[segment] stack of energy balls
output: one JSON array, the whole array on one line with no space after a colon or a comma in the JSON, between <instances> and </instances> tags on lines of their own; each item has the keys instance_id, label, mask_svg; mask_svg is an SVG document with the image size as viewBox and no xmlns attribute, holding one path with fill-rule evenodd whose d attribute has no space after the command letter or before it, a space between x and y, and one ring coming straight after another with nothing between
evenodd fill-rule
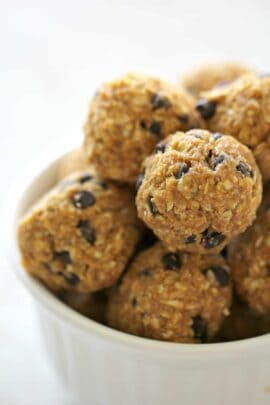
<instances>
[{"instance_id":1,"label":"stack of energy balls","mask_svg":"<svg viewBox=\"0 0 270 405\"><path fill-rule=\"evenodd\" d=\"M270 331L270 195L266 184L270 176L270 78L238 64L228 63L202 66L185 77L180 85L173 86L159 79L142 75L130 74L102 86L92 99L84 128L84 144L59 167L59 183L30 210L19 224L18 237L23 266L32 275L40 280L66 303L85 315L119 330L139 336L173 342L194 343L241 339Z\"/></svg>"}]
</instances>

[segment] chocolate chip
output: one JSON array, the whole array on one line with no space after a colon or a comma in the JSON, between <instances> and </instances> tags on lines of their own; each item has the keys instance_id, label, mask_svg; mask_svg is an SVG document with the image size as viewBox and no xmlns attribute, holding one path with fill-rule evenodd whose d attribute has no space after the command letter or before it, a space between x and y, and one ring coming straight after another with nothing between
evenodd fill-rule
<instances>
[{"instance_id":1,"label":"chocolate chip","mask_svg":"<svg viewBox=\"0 0 270 405\"><path fill-rule=\"evenodd\" d=\"M133 297L131 303L132 307L135 308L137 306L138 302L136 297Z\"/></svg>"},{"instance_id":2,"label":"chocolate chip","mask_svg":"<svg viewBox=\"0 0 270 405\"><path fill-rule=\"evenodd\" d=\"M165 270L176 271L176 272L180 270L181 266L181 259L177 253L166 253L162 258L162 262L165 269Z\"/></svg>"},{"instance_id":3,"label":"chocolate chip","mask_svg":"<svg viewBox=\"0 0 270 405\"><path fill-rule=\"evenodd\" d=\"M220 155L216 157L213 162L213 169L215 170L218 165L222 163L225 159L225 156L224 155Z\"/></svg>"},{"instance_id":4,"label":"chocolate chip","mask_svg":"<svg viewBox=\"0 0 270 405\"><path fill-rule=\"evenodd\" d=\"M228 257L228 250L226 246L220 253L225 259L226 261Z\"/></svg>"},{"instance_id":5,"label":"chocolate chip","mask_svg":"<svg viewBox=\"0 0 270 405\"><path fill-rule=\"evenodd\" d=\"M209 119L214 115L216 108L216 103L213 101L209 101L206 99L201 99L197 102L196 107L196 109L204 119Z\"/></svg>"},{"instance_id":6,"label":"chocolate chip","mask_svg":"<svg viewBox=\"0 0 270 405\"><path fill-rule=\"evenodd\" d=\"M164 153L166 149L166 145L163 143L162 142L158 143L155 147L154 151L156 152L154 153L162 152L160 153Z\"/></svg>"},{"instance_id":7,"label":"chocolate chip","mask_svg":"<svg viewBox=\"0 0 270 405\"><path fill-rule=\"evenodd\" d=\"M229 275L226 269L218 265L214 265L203 271L204 274L207 274L207 272L211 271L214 275L218 284L222 287L228 286L230 279Z\"/></svg>"},{"instance_id":8,"label":"chocolate chip","mask_svg":"<svg viewBox=\"0 0 270 405\"><path fill-rule=\"evenodd\" d=\"M59 261L65 265L68 265L72 263L71 256L70 258L70 253L67 251L62 251L58 252L54 252L53 255L53 259Z\"/></svg>"},{"instance_id":9,"label":"chocolate chip","mask_svg":"<svg viewBox=\"0 0 270 405\"><path fill-rule=\"evenodd\" d=\"M153 273L151 269L145 269L141 271L138 273L139 278L140 277L150 277Z\"/></svg>"},{"instance_id":10,"label":"chocolate chip","mask_svg":"<svg viewBox=\"0 0 270 405\"><path fill-rule=\"evenodd\" d=\"M93 194L89 191L81 190L83 191L79 191L73 194L72 198L72 202L75 208L79 208L83 209L92 206L95 202L95 198Z\"/></svg>"},{"instance_id":11,"label":"chocolate chip","mask_svg":"<svg viewBox=\"0 0 270 405\"><path fill-rule=\"evenodd\" d=\"M202 342L206 342L207 338L207 327L206 323L202 317L200 316L202 315L197 315L193 317L192 318L192 328L194 333L194 337Z\"/></svg>"},{"instance_id":12,"label":"chocolate chip","mask_svg":"<svg viewBox=\"0 0 270 405\"><path fill-rule=\"evenodd\" d=\"M94 244L96 240L95 230L92 227L89 221L85 220L80 220L77 226L81 232L81 233L83 237L89 244L94 245Z\"/></svg>"},{"instance_id":13,"label":"chocolate chip","mask_svg":"<svg viewBox=\"0 0 270 405\"><path fill-rule=\"evenodd\" d=\"M214 231L209 231L209 229L207 229L202 233L203 239L202 237L202 242L205 248L207 249L211 249L216 247L222 243L225 239L225 235L224 235L221 233Z\"/></svg>"},{"instance_id":14,"label":"chocolate chip","mask_svg":"<svg viewBox=\"0 0 270 405\"><path fill-rule=\"evenodd\" d=\"M162 127L161 123L157 121L153 121L151 125L150 126L149 131L153 134L159 136L161 135L161 127Z\"/></svg>"},{"instance_id":15,"label":"chocolate chip","mask_svg":"<svg viewBox=\"0 0 270 405\"><path fill-rule=\"evenodd\" d=\"M66 281L69 285L74 286L78 284L80 280L78 276L74 273L68 273L64 275L64 277Z\"/></svg>"},{"instance_id":16,"label":"chocolate chip","mask_svg":"<svg viewBox=\"0 0 270 405\"><path fill-rule=\"evenodd\" d=\"M238 165L236 166L236 170L242 173L244 176L253 178L254 174L254 172L244 163L240 161Z\"/></svg>"},{"instance_id":17,"label":"chocolate chip","mask_svg":"<svg viewBox=\"0 0 270 405\"><path fill-rule=\"evenodd\" d=\"M179 115L178 118L178 119L181 123L186 124L189 122L189 115L187 113L183 113Z\"/></svg>"},{"instance_id":18,"label":"chocolate chip","mask_svg":"<svg viewBox=\"0 0 270 405\"><path fill-rule=\"evenodd\" d=\"M187 244L191 244L196 243L196 235L193 234L184 239L184 243Z\"/></svg>"},{"instance_id":19,"label":"chocolate chip","mask_svg":"<svg viewBox=\"0 0 270 405\"><path fill-rule=\"evenodd\" d=\"M219 133L214 133L213 136L214 140L216 140L220 139L223 135Z\"/></svg>"},{"instance_id":20,"label":"chocolate chip","mask_svg":"<svg viewBox=\"0 0 270 405\"><path fill-rule=\"evenodd\" d=\"M136 190L138 191L142 184L144 179L144 173L139 173L138 177L137 175L136 184Z\"/></svg>"},{"instance_id":21,"label":"chocolate chip","mask_svg":"<svg viewBox=\"0 0 270 405\"><path fill-rule=\"evenodd\" d=\"M171 107L171 102L166 97L162 97L158 94L154 94L151 99L152 109L155 110L162 108L168 109L167 108Z\"/></svg>"},{"instance_id":22,"label":"chocolate chip","mask_svg":"<svg viewBox=\"0 0 270 405\"><path fill-rule=\"evenodd\" d=\"M103 189L106 190L108 189L108 183L104 180L99 180L96 182L97 184L98 185Z\"/></svg>"},{"instance_id":23,"label":"chocolate chip","mask_svg":"<svg viewBox=\"0 0 270 405\"><path fill-rule=\"evenodd\" d=\"M153 203L153 199L154 197L150 195L148 197L148 205L152 214L154 215L152 216L157 216L155 215L159 214L159 212L154 202Z\"/></svg>"},{"instance_id":24,"label":"chocolate chip","mask_svg":"<svg viewBox=\"0 0 270 405\"><path fill-rule=\"evenodd\" d=\"M92 180L93 178L93 176L88 174L83 175L82 177L80 177L79 181L81 184L85 184L84 183Z\"/></svg>"},{"instance_id":25,"label":"chocolate chip","mask_svg":"<svg viewBox=\"0 0 270 405\"><path fill-rule=\"evenodd\" d=\"M140 124L141 128L143 129L147 129L147 126L146 121L142 120L141 119Z\"/></svg>"},{"instance_id":26,"label":"chocolate chip","mask_svg":"<svg viewBox=\"0 0 270 405\"><path fill-rule=\"evenodd\" d=\"M181 179L190 169L190 166L186 163L182 163L179 168L178 171L175 176L177 180Z\"/></svg>"},{"instance_id":27,"label":"chocolate chip","mask_svg":"<svg viewBox=\"0 0 270 405\"><path fill-rule=\"evenodd\" d=\"M211 170L215 170L218 165L222 163L225 159L225 155L220 155L216 157L213 156L212 151L213 150L210 150L208 155L205 160L208 165L209 166Z\"/></svg>"}]
</instances>

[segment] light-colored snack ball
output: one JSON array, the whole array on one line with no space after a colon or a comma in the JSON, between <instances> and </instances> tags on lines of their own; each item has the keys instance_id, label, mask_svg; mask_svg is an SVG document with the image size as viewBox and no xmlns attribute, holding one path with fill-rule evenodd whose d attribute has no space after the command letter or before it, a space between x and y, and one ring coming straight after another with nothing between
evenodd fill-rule
<instances>
[{"instance_id":1,"label":"light-colored snack ball","mask_svg":"<svg viewBox=\"0 0 270 405\"><path fill-rule=\"evenodd\" d=\"M85 316L100 323L105 323L106 315L107 296L103 291L99 291L95 293L81 292L66 290L64 290L57 294L59 298L67 305L76 311Z\"/></svg>"},{"instance_id":2,"label":"light-colored snack ball","mask_svg":"<svg viewBox=\"0 0 270 405\"><path fill-rule=\"evenodd\" d=\"M229 315L229 310L231 303L231 286L229 269L221 255L194 255L183 253L173 253L168 251L160 242L152 247L140 253L134 260L123 277L119 286L115 288L109 300L108 307L108 319L109 325L119 330L136 335L164 341L191 343L205 342L212 338L218 331L224 318Z\"/></svg>"},{"instance_id":3,"label":"light-colored snack ball","mask_svg":"<svg viewBox=\"0 0 270 405\"><path fill-rule=\"evenodd\" d=\"M261 77L250 74L241 77L230 85L212 90L203 94L203 97L197 103L196 107L206 121L208 128L212 131L227 133L233 136L252 150L262 173L263 180L266 181L270 178L270 82L270 76L265 76Z\"/></svg>"},{"instance_id":4,"label":"light-colored snack ball","mask_svg":"<svg viewBox=\"0 0 270 405\"><path fill-rule=\"evenodd\" d=\"M230 315L226 317L219 332L218 332L213 341L216 342L223 342L239 340L246 339L253 337L262 335L270 332L270 316L268 315L265 316L256 314L250 309L246 303L242 302L235 296L233 299L233 303L230 311Z\"/></svg>"},{"instance_id":5,"label":"light-colored snack ball","mask_svg":"<svg viewBox=\"0 0 270 405\"><path fill-rule=\"evenodd\" d=\"M198 66L184 76L181 82L182 86L194 96L198 97L200 93L211 89L217 86L222 86L229 83L238 78L244 74L254 71L252 69L239 63L235 62L225 62L213 63L209 62Z\"/></svg>"},{"instance_id":6,"label":"light-colored snack ball","mask_svg":"<svg viewBox=\"0 0 270 405\"><path fill-rule=\"evenodd\" d=\"M92 172L76 172L62 181L50 192L41 199L19 223L18 238L22 259L22 264L29 273L38 278L53 290L68 289L91 292L112 286L117 280L132 255L140 236L141 225L138 223L133 196L128 189L116 185L97 176Z\"/></svg>"},{"instance_id":7,"label":"light-colored snack ball","mask_svg":"<svg viewBox=\"0 0 270 405\"><path fill-rule=\"evenodd\" d=\"M91 102L84 129L85 134L84 149L87 160L96 166L98 171L106 178L122 182L135 183L136 178L143 160L147 155L151 153L156 143L169 134L179 130L184 130L204 125L199 114L194 109L194 100L188 93L156 78L134 74L129 74L119 79L103 85Z\"/></svg>"},{"instance_id":8,"label":"light-colored snack ball","mask_svg":"<svg viewBox=\"0 0 270 405\"><path fill-rule=\"evenodd\" d=\"M63 179L70 174L71 174L76 171L83 170L85 170L91 165L86 162L85 157L82 150L82 147L81 147L74 150L68 154L65 158L60 161L57 173L57 177L56 180L59 181ZM93 170L93 168L90 169Z\"/></svg>"},{"instance_id":9,"label":"light-colored snack ball","mask_svg":"<svg viewBox=\"0 0 270 405\"><path fill-rule=\"evenodd\" d=\"M209 132L205 130L194 129L185 133L179 132L169 137L157 145L154 153L144 161L141 174L138 178L137 185L138 190L136 199L138 215L171 250L181 250L189 252L206 253L218 253L236 235L244 231L252 222L255 218L257 208L260 204L262 191L261 177L253 156L249 149L230 136Z\"/></svg>"},{"instance_id":10,"label":"light-colored snack ball","mask_svg":"<svg viewBox=\"0 0 270 405\"><path fill-rule=\"evenodd\" d=\"M231 267L236 290L239 295L249 306L253 310L261 314L270 314L270 193L268 189L262 205L259 210L257 217L252 226L247 229L247 231L234 240L229 247L229 260Z\"/></svg>"}]
</instances>

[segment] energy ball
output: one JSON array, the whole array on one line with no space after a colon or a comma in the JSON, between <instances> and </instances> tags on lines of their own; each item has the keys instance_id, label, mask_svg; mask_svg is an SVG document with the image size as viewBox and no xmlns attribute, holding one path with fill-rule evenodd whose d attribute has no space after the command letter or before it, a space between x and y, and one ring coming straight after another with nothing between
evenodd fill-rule
<instances>
[{"instance_id":1,"label":"energy ball","mask_svg":"<svg viewBox=\"0 0 270 405\"><path fill-rule=\"evenodd\" d=\"M90 166L86 161L81 147L74 150L67 155L64 159L60 161L57 174L57 181L59 181L76 171L82 170L86 170ZM92 170L93 172L94 168L92 166L90 170Z\"/></svg>"},{"instance_id":2,"label":"energy ball","mask_svg":"<svg viewBox=\"0 0 270 405\"><path fill-rule=\"evenodd\" d=\"M233 241L229 248L229 260L231 267L236 290L239 295L249 306L253 310L261 314L270 314L270 195L269 189L259 211L256 219L252 226L248 228L246 232Z\"/></svg>"},{"instance_id":3,"label":"energy ball","mask_svg":"<svg viewBox=\"0 0 270 405\"><path fill-rule=\"evenodd\" d=\"M230 85L214 89L203 94L203 98L198 101L196 107L199 112L206 121L208 127L211 131L227 133L233 136L252 150L262 174L263 180L266 181L270 178L270 76L259 77L255 75L249 74L242 77L235 81Z\"/></svg>"},{"instance_id":4,"label":"energy ball","mask_svg":"<svg viewBox=\"0 0 270 405\"><path fill-rule=\"evenodd\" d=\"M137 196L136 201L139 216L168 247L171 251L180 250L204 254L220 252L229 241L236 235L244 231L254 220L257 208L261 201L262 187L260 174L251 151L232 137L215 133L211 133L205 130L194 129L185 133L179 132L171 136L156 145L155 152L145 160L137 182Z\"/></svg>"},{"instance_id":5,"label":"energy ball","mask_svg":"<svg viewBox=\"0 0 270 405\"><path fill-rule=\"evenodd\" d=\"M209 90L217 86L222 86L231 82L244 74L248 73L253 71L251 69L241 64L234 62L222 62L220 63L209 63L201 65L196 68L188 74L185 75L182 81L182 86L194 96L198 97L201 92Z\"/></svg>"},{"instance_id":6,"label":"energy ball","mask_svg":"<svg viewBox=\"0 0 270 405\"><path fill-rule=\"evenodd\" d=\"M140 166L144 158L151 153L156 143L166 136L178 130L185 130L203 125L199 114L194 109L194 99L183 90L175 88L169 84L158 79L141 75L129 74L124 77L102 86L90 104L89 112L84 129L85 133L84 146L85 154L88 161L96 165L98 171L106 178L122 182L135 183Z\"/></svg>"},{"instance_id":7,"label":"energy ball","mask_svg":"<svg viewBox=\"0 0 270 405\"><path fill-rule=\"evenodd\" d=\"M136 215L136 210L133 197L127 189L106 181L89 171L83 171L66 178L38 202L33 208L20 222L18 232L18 239L22 257L22 264L28 272L39 279L52 290L69 289L82 292L91 292L112 286L121 274L133 252L140 237L140 227Z\"/></svg>"},{"instance_id":8,"label":"energy ball","mask_svg":"<svg viewBox=\"0 0 270 405\"><path fill-rule=\"evenodd\" d=\"M103 291L99 291L95 293L86 293L74 291L67 290L63 290L58 294L58 298L59 298L67 305L81 314L97 322L105 324L106 312L106 304L107 298Z\"/></svg>"},{"instance_id":9,"label":"energy ball","mask_svg":"<svg viewBox=\"0 0 270 405\"><path fill-rule=\"evenodd\" d=\"M222 257L218 255L192 255L184 253L173 253L167 250L160 242L156 245L140 253L131 264L123 278L121 284L113 291L108 304L108 319L109 325L119 330L132 334L159 340L175 342L192 343L206 342L214 336L219 329L224 318L229 315L229 310L231 303L231 285L229 269Z\"/></svg>"}]
</instances>

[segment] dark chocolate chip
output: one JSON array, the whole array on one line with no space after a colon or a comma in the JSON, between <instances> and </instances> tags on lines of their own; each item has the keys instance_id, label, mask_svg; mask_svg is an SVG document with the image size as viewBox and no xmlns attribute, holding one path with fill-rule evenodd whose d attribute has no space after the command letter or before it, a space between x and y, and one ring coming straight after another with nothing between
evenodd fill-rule
<instances>
[{"instance_id":1,"label":"dark chocolate chip","mask_svg":"<svg viewBox=\"0 0 270 405\"><path fill-rule=\"evenodd\" d=\"M93 194L89 191L81 190L83 191L79 191L73 194L72 198L72 202L74 206L74 207L83 209L92 206L95 202L95 198Z\"/></svg>"},{"instance_id":2,"label":"dark chocolate chip","mask_svg":"<svg viewBox=\"0 0 270 405\"><path fill-rule=\"evenodd\" d=\"M214 133L213 136L214 139L216 140L220 139L223 135L219 133Z\"/></svg>"},{"instance_id":3,"label":"dark chocolate chip","mask_svg":"<svg viewBox=\"0 0 270 405\"><path fill-rule=\"evenodd\" d=\"M225 156L224 155L220 155L216 157L213 162L213 169L215 170L218 165L222 163L225 159Z\"/></svg>"},{"instance_id":4,"label":"dark chocolate chip","mask_svg":"<svg viewBox=\"0 0 270 405\"><path fill-rule=\"evenodd\" d=\"M99 180L96 182L97 184L98 185L103 189L106 190L108 189L108 183L104 180Z\"/></svg>"},{"instance_id":5,"label":"dark chocolate chip","mask_svg":"<svg viewBox=\"0 0 270 405\"><path fill-rule=\"evenodd\" d=\"M196 107L196 109L204 119L209 119L214 115L216 108L216 103L213 101L209 101L206 99L201 99L197 102Z\"/></svg>"},{"instance_id":6,"label":"dark chocolate chip","mask_svg":"<svg viewBox=\"0 0 270 405\"><path fill-rule=\"evenodd\" d=\"M253 178L254 174L254 172L244 163L240 161L238 165L236 166L236 170L242 173L244 176Z\"/></svg>"},{"instance_id":7,"label":"dark chocolate chip","mask_svg":"<svg viewBox=\"0 0 270 405\"><path fill-rule=\"evenodd\" d=\"M83 175L82 177L80 177L79 181L81 184L85 184L84 183L92 180L93 178L93 176L89 174L87 174Z\"/></svg>"},{"instance_id":8,"label":"dark chocolate chip","mask_svg":"<svg viewBox=\"0 0 270 405\"><path fill-rule=\"evenodd\" d=\"M175 176L177 180L181 179L190 169L190 166L186 163L182 163L180 166L178 171Z\"/></svg>"},{"instance_id":9,"label":"dark chocolate chip","mask_svg":"<svg viewBox=\"0 0 270 405\"><path fill-rule=\"evenodd\" d=\"M228 250L226 246L221 252L220 254L225 258L226 261L228 257Z\"/></svg>"},{"instance_id":10,"label":"dark chocolate chip","mask_svg":"<svg viewBox=\"0 0 270 405\"><path fill-rule=\"evenodd\" d=\"M150 195L148 197L148 205L152 214L154 215L152 216L157 216L155 215L159 214L159 212L154 202L153 203L153 199L154 197Z\"/></svg>"},{"instance_id":11,"label":"dark chocolate chip","mask_svg":"<svg viewBox=\"0 0 270 405\"><path fill-rule=\"evenodd\" d=\"M164 153L166 149L166 145L163 143L162 142L158 143L155 147L154 151L156 152L154 153L162 152L160 153Z\"/></svg>"},{"instance_id":12,"label":"dark chocolate chip","mask_svg":"<svg viewBox=\"0 0 270 405\"><path fill-rule=\"evenodd\" d=\"M171 103L168 99L167 97L163 97L158 94L154 94L151 99L152 109L155 110L162 108L168 109L167 108L171 107Z\"/></svg>"},{"instance_id":13,"label":"dark chocolate chip","mask_svg":"<svg viewBox=\"0 0 270 405\"><path fill-rule=\"evenodd\" d=\"M189 115L187 113L183 113L179 115L178 118L178 119L181 123L186 124L189 122Z\"/></svg>"},{"instance_id":14,"label":"dark chocolate chip","mask_svg":"<svg viewBox=\"0 0 270 405\"><path fill-rule=\"evenodd\" d=\"M207 274L207 272L211 271L214 275L218 284L222 287L228 286L230 279L229 275L226 269L218 265L213 265L207 269L203 271L203 273Z\"/></svg>"},{"instance_id":15,"label":"dark chocolate chip","mask_svg":"<svg viewBox=\"0 0 270 405\"><path fill-rule=\"evenodd\" d=\"M145 269L141 271L138 273L139 278L140 277L150 277L153 273L151 269Z\"/></svg>"},{"instance_id":16,"label":"dark chocolate chip","mask_svg":"<svg viewBox=\"0 0 270 405\"><path fill-rule=\"evenodd\" d=\"M197 315L193 317L192 318L192 328L194 333L194 337L202 342L206 342L207 338L207 327L206 323L202 317L200 316L202 315Z\"/></svg>"},{"instance_id":17,"label":"dark chocolate chip","mask_svg":"<svg viewBox=\"0 0 270 405\"><path fill-rule=\"evenodd\" d=\"M193 234L184 239L184 243L187 244L191 244L196 243L196 235Z\"/></svg>"},{"instance_id":18,"label":"dark chocolate chip","mask_svg":"<svg viewBox=\"0 0 270 405\"><path fill-rule=\"evenodd\" d=\"M59 261L65 265L68 265L72 263L71 256L70 258L70 253L67 251L61 251L59 252L54 252L53 256L54 260L58 260Z\"/></svg>"},{"instance_id":19,"label":"dark chocolate chip","mask_svg":"<svg viewBox=\"0 0 270 405\"><path fill-rule=\"evenodd\" d=\"M137 175L136 184L136 190L138 191L142 184L144 179L144 173L139 173L138 177Z\"/></svg>"},{"instance_id":20,"label":"dark chocolate chip","mask_svg":"<svg viewBox=\"0 0 270 405\"><path fill-rule=\"evenodd\" d=\"M165 269L165 270L176 271L176 272L180 270L181 266L181 259L177 253L166 253L162 258L162 262Z\"/></svg>"},{"instance_id":21,"label":"dark chocolate chip","mask_svg":"<svg viewBox=\"0 0 270 405\"><path fill-rule=\"evenodd\" d=\"M85 220L80 220L77 226L81 232L81 233L83 237L89 244L94 245L94 244L96 240L95 230L92 227L89 221Z\"/></svg>"},{"instance_id":22,"label":"dark chocolate chip","mask_svg":"<svg viewBox=\"0 0 270 405\"><path fill-rule=\"evenodd\" d=\"M74 273L68 273L64 275L64 277L66 281L69 285L74 286L78 284L80 280L78 276Z\"/></svg>"},{"instance_id":23,"label":"dark chocolate chip","mask_svg":"<svg viewBox=\"0 0 270 405\"><path fill-rule=\"evenodd\" d=\"M220 155L216 157L213 156L212 151L213 150L210 150L208 156L205 160L208 165L209 166L211 170L215 170L218 165L222 163L225 159L225 157L224 155Z\"/></svg>"},{"instance_id":24,"label":"dark chocolate chip","mask_svg":"<svg viewBox=\"0 0 270 405\"><path fill-rule=\"evenodd\" d=\"M161 129L162 125L161 123L157 121L153 121L150 126L149 129L150 132L155 135L160 136L161 134Z\"/></svg>"},{"instance_id":25,"label":"dark chocolate chip","mask_svg":"<svg viewBox=\"0 0 270 405\"><path fill-rule=\"evenodd\" d=\"M137 306L138 302L136 297L133 297L131 303L132 307L135 308Z\"/></svg>"},{"instance_id":26,"label":"dark chocolate chip","mask_svg":"<svg viewBox=\"0 0 270 405\"><path fill-rule=\"evenodd\" d=\"M209 229L207 229L202 233L203 239L202 237L202 242L205 248L207 249L211 249L216 247L222 243L225 239L225 235L224 235L221 233L214 231L209 231Z\"/></svg>"},{"instance_id":27,"label":"dark chocolate chip","mask_svg":"<svg viewBox=\"0 0 270 405\"><path fill-rule=\"evenodd\" d=\"M140 124L141 128L143 129L147 129L147 126L146 121L142 120L141 119Z\"/></svg>"}]
</instances>

